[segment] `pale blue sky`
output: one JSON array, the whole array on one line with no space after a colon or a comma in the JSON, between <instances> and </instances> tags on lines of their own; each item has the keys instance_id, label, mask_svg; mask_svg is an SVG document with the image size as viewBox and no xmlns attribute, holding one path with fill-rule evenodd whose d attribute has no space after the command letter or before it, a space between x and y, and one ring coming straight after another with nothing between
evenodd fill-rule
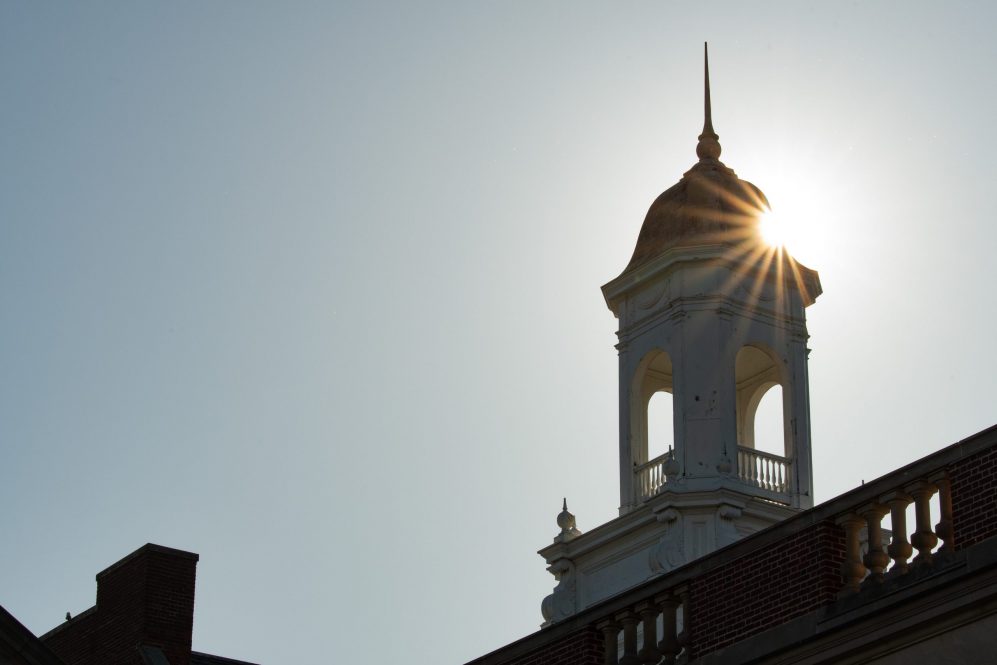
<instances>
[{"instance_id":1,"label":"pale blue sky","mask_svg":"<svg viewBox=\"0 0 997 665\"><path fill-rule=\"evenodd\" d=\"M648 204L692 165L701 122L701 42L711 42L714 119L728 165L760 187L801 228L795 254L821 275L825 293L809 311L816 495L820 501L994 423L995 219L996 19L988 3L297 3L6 3L0 6L0 275L0 602L38 634L94 603L94 573L148 541L200 552L194 649L267 663L369 662L460 663L537 629L540 600L554 584L535 551L550 542L564 494L584 531L614 516L618 502L615 322L598 289L627 264Z\"/></svg>"}]
</instances>

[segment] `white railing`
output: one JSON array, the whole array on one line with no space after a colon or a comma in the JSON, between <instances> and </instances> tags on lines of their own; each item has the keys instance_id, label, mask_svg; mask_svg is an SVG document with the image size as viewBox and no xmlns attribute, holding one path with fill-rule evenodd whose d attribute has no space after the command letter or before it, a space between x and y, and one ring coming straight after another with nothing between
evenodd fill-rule
<instances>
[{"instance_id":1,"label":"white railing","mask_svg":"<svg viewBox=\"0 0 997 665\"><path fill-rule=\"evenodd\" d=\"M743 446L738 446L738 475L741 480L757 487L781 493L789 493L789 485L790 461L783 457Z\"/></svg>"},{"instance_id":2,"label":"white railing","mask_svg":"<svg viewBox=\"0 0 997 665\"><path fill-rule=\"evenodd\" d=\"M641 502L657 494L666 482L665 464L673 458L673 451L669 451L642 464L635 466L635 479L638 496Z\"/></svg>"}]
</instances>

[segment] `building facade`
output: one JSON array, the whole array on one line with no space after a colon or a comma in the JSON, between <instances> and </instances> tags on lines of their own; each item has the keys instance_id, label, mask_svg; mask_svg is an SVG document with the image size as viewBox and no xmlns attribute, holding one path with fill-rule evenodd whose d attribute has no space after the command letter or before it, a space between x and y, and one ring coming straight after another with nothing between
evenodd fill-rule
<instances>
[{"instance_id":1,"label":"building facade","mask_svg":"<svg viewBox=\"0 0 997 665\"><path fill-rule=\"evenodd\" d=\"M192 651L192 640L197 554L153 544L147 544L97 574L97 598L94 606L74 616L67 614L65 622L37 638L5 611L0 612L0 663L14 665L254 665L246 662Z\"/></svg>"},{"instance_id":2,"label":"building facade","mask_svg":"<svg viewBox=\"0 0 997 665\"><path fill-rule=\"evenodd\" d=\"M785 249L764 243L758 227L769 206L763 193L720 161L721 145L712 125L708 61L705 70L705 121L696 149L698 161L650 205L631 259L621 274L602 288L606 302L619 321L619 518L581 535L566 512L558 520L572 524L541 552L558 583L541 605L545 626L560 621L591 605L781 521L813 505L805 310L822 293L818 274L793 259ZM775 386L781 387L783 435L775 453L756 449L753 419L763 396ZM672 399L672 447L653 454L648 420L649 402L662 393Z\"/></svg>"},{"instance_id":3,"label":"building facade","mask_svg":"<svg viewBox=\"0 0 997 665\"><path fill-rule=\"evenodd\" d=\"M721 146L712 125L708 62L705 77L705 123L696 150L698 161L651 204L628 266L601 290L619 323L619 517L582 534L565 502L554 542L540 550L557 585L542 603L542 630L474 661L472 665L584 665L806 663L990 662L997 610L997 427L987 430L823 504L813 506L806 310L822 292L818 275L781 249L764 243L759 230L768 205L763 193L720 161ZM782 388L782 439L776 453L756 448L753 417L763 395L776 385ZM672 397L672 446L654 451L648 428L648 403L661 392Z\"/></svg>"}]
</instances>

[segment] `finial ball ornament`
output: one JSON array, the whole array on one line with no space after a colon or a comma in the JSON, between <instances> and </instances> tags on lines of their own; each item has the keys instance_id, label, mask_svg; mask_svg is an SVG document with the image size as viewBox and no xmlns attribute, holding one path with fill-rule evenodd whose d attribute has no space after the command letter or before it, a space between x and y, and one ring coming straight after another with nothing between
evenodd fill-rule
<instances>
[{"instance_id":1,"label":"finial ball ornament","mask_svg":"<svg viewBox=\"0 0 997 665\"><path fill-rule=\"evenodd\" d=\"M562 532L570 531L576 527L576 520L574 515L568 512L565 499L562 510L557 517L557 525L561 528Z\"/></svg>"},{"instance_id":2,"label":"finial ball ornament","mask_svg":"<svg viewBox=\"0 0 997 665\"><path fill-rule=\"evenodd\" d=\"M718 159L721 153L721 147L717 138L710 136L701 136L697 145L696 154L701 159Z\"/></svg>"}]
</instances>

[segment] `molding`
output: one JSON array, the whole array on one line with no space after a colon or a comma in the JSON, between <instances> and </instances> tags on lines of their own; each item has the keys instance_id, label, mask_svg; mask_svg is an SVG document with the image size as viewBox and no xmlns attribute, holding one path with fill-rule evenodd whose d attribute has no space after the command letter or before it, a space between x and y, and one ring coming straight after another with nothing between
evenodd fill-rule
<instances>
[{"instance_id":1,"label":"molding","mask_svg":"<svg viewBox=\"0 0 997 665\"><path fill-rule=\"evenodd\" d=\"M683 263L709 262L714 265L728 268L736 272L762 279L758 283L785 284L790 277L779 270L776 261L763 267L757 264L746 264L740 260L740 256L731 256L734 247L728 244L702 244L681 246L670 248L654 259L620 275L602 286L602 291L607 305L614 315L619 316L619 304L635 289L651 280L674 272ZM794 263L805 289L791 289L800 295L804 307L811 305L822 292L818 273L788 256Z\"/></svg>"}]
</instances>

